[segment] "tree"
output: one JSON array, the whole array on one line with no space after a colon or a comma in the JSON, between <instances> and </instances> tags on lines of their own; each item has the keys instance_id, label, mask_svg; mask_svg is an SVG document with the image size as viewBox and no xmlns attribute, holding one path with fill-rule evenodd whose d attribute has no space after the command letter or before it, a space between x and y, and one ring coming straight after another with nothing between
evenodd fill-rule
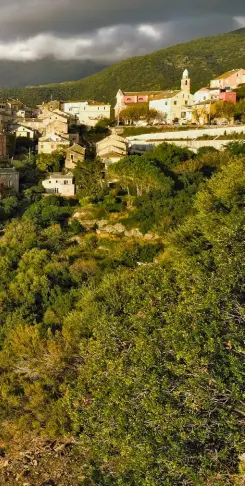
<instances>
[{"instance_id":1,"label":"tree","mask_svg":"<svg viewBox=\"0 0 245 486\"><path fill-rule=\"evenodd\" d=\"M76 166L73 172L75 178L76 184L79 188L77 194L79 198L82 198L88 196L96 197L102 195L104 190L103 183L104 165L99 158L94 159L96 160L90 161L79 162Z\"/></svg>"},{"instance_id":2,"label":"tree","mask_svg":"<svg viewBox=\"0 0 245 486\"><path fill-rule=\"evenodd\" d=\"M5 179L0 178L0 200L1 200L6 197L9 193L10 191L6 185L5 181L3 180Z\"/></svg>"},{"instance_id":3,"label":"tree","mask_svg":"<svg viewBox=\"0 0 245 486\"><path fill-rule=\"evenodd\" d=\"M245 153L245 143L242 139L242 141L238 141L230 142L226 147L226 151L230 152L232 155L237 156L244 157Z\"/></svg>"},{"instance_id":4,"label":"tree","mask_svg":"<svg viewBox=\"0 0 245 486\"><path fill-rule=\"evenodd\" d=\"M46 171L51 172L57 172L61 171L64 166L65 157L65 153L64 149L61 148L54 151L50 154L39 154L37 158L37 166L41 171L46 172Z\"/></svg>"},{"instance_id":5,"label":"tree","mask_svg":"<svg viewBox=\"0 0 245 486\"><path fill-rule=\"evenodd\" d=\"M108 170L108 177L119 179L120 182L123 188L127 189L129 197L131 190L136 190L137 196L141 196L144 192L148 192L153 189L166 186L171 187L171 182L161 171L154 162L150 161L147 157L141 156L127 156L115 164L111 164Z\"/></svg>"},{"instance_id":6,"label":"tree","mask_svg":"<svg viewBox=\"0 0 245 486\"><path fill-rule=\"evenodd\" d=\"M245 100L243 97L235 106L235 118L242 121L243 123L245 120Z\"/></svg>"},{"instance_id":7,"label":"tree","mask_svg":"<svg viewBox=\"0 0 245 486\"><path fill-rule=\"evenodd\" d=\"M141 103L139 104L134 104L129 106L120 112L120 119L128 123L133 124L133 122L136 122L140 120L140 119L149 122L159 118L159 112L153 109L150 109L148 103Z\"/></svg>"},{"instance_id":8,"label":"tree","mask_svg":"<svg viewBox=\"0 0 245 486\"><path fill-rule=\"evenodd\" d=\"M215 104L215 116L218 117L222 117L226 118L229 122L234 118L235 112L235 105L231 102L224 102L220 101Z\"/></svg>"}]
</instances>

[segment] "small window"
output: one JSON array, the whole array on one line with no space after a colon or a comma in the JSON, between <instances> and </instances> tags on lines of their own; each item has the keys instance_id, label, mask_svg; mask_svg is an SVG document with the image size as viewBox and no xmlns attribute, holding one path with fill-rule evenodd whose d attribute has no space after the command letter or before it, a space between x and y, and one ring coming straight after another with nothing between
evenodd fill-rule
<instances>
[{"instance_id":1,"label":"small window","mask_svg":"<svg viewBox=\"0 0 245 486\"><path fill-rule=\"evenodd\" d=\"M65 180L64 183L64 185L66 185L70 182L66 180Z\"/></svg>"},{"instance_id":2,"label":"small window","mask_svg":"<svg viewBox=\"0 0 245 486\"><path fill-rule=\"evenodd\" d=\"M168 104L168 102L165 102L165 106L169 105Z\"/></svg>"},{"instance_id":3,"label":"small window","mask_svg":"<svg viewBox=\"0 0 245 486\"><path fill-rule=\"evenodd\" d=\"M74 154L71 154L70 157L71 161L75 160L74 159Z\"/></svg>"},{"instance_id":4,"label":"small window","mask_svg":"<svg viewBox=\"0 0 245 486\"><path fill-rule=\"evenodd\" d=\"M188 101L185 101L185 105L188 105Z\"/></svg>"},{"instance_id":5,"label":"small window","mask_svg":"<svg viewBox=\"0 0 245 486\"><path fill-rule=\"evenodd\" d=\"M177 105L177 101L174 101L174 105Z\"/></svg>"}]
</instances>

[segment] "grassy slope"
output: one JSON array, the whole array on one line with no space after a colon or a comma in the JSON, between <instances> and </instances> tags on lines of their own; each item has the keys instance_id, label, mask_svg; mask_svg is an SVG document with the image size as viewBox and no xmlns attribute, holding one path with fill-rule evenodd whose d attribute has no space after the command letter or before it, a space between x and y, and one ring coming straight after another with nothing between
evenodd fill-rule
<instances>
[{"instance_id":1,"label":"grassy slope","mask_svg":"<svg viewBox=\"0 0 245 486\"><path fill-rule=\"evenodd\" d=\"M128 59L112 66L96 74L75 82L56 84L20 89L0 90L0 97L16 97L33 106L38 103L49 100L51 95L55 98L72 100L79 99L91 99L104 100L114 103L116 93L119 88L127 90L174 88L179 87L179 81L184 68L188 67L192 80L192 89L195 90L209 82L209 80L227 70L240 67L245 67L245 28L234 32L213 37L204 38L178 45L143 56Z\"/></svg>"}]
</instances>

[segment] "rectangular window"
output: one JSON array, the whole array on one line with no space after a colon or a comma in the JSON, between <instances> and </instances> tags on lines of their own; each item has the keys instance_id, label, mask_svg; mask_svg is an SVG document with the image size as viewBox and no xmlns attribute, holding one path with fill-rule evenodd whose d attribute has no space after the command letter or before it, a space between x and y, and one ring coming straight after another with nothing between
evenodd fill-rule
<instances>
[{"instance_id":1,"label":"rectangular window","mask_svg":"<svg viewBox=\"0 0 245 486\"><path fill-rule=\"evenodd\" d=\"M174 105L177 105L177 101L174 101Z\"/></svg>"},{"instance_id":2,"label":"rectangular window","mask_svg":"<svg viewBox=\"0 0 245 486\"><path fill-rule=\"evenodd\" d=\"M66 185L70 182L66 180L65 180L64 183L64 185Z\"/></svg>"},{"instance_id":3,"label":"rectangular window","mask_svg":"<svg viewBox=\"0 0 245 486\"><path fill-rule=\"evenodd\" d=\"M168 102L165 102L165 106L169 105L168 104Z\"/></svg>"},{"instance_id":4,"label":"rectangular window","mask_svg":"<svg viewBox=\"0 0 245 486\"><path fill-rule=\"evenodd\" d=\"M185 101L185 105L188 105L188 101Z\"/></svg>"},{"instance_id":5,"label":"rectangular window","mask_svg":"<svg viewBox=\"0 0 245 486\"><path fill-rule=\"evenodd\" d=\"M74 154L71 154L70 157L71 161L75 160L74 159Z\"/></svg>"}]
</instances>

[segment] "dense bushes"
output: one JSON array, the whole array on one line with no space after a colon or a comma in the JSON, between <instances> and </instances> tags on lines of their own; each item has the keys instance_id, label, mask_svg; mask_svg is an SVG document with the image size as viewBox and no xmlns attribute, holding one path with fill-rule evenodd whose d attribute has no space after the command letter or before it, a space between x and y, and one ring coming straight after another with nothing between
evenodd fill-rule
<instances>
[{"instance_id":1,"label":"dense bushes","mask_svg":"<svg viewBox=\"0 0 245 486\"><path fill-rule=\"evenodd\" d=\"M146 156L148 170L140 172L146 179L142 195L137 196L136 179L131 188L132 207L126 209L125 196L118 187L89 201L81 210L95 211L103 205L107 216L120 222L120 210L126 223L160 233L159 239L145 240L88 232L70 217L79 202L52 196L28 203L23 215L6 224L0 238L0 343L1 447L6 455L12 443L20 445L37 437L46 440L69 440L77 442L76 459L83 473L74 485L153 486L188 486L241 485L243 478L239 462L244 450L244 214L245 161L242 154L234 156L230 147L225 153L202 153L197 156L163 146ZM160 176L160 187L149 187L149 173L154 180L156 167ZM135 160L137 169L142 167L137 157L122 162L132 171ZM12 211L12 202L5 198L2 203Z\"/></svg>"}]
</instances>

